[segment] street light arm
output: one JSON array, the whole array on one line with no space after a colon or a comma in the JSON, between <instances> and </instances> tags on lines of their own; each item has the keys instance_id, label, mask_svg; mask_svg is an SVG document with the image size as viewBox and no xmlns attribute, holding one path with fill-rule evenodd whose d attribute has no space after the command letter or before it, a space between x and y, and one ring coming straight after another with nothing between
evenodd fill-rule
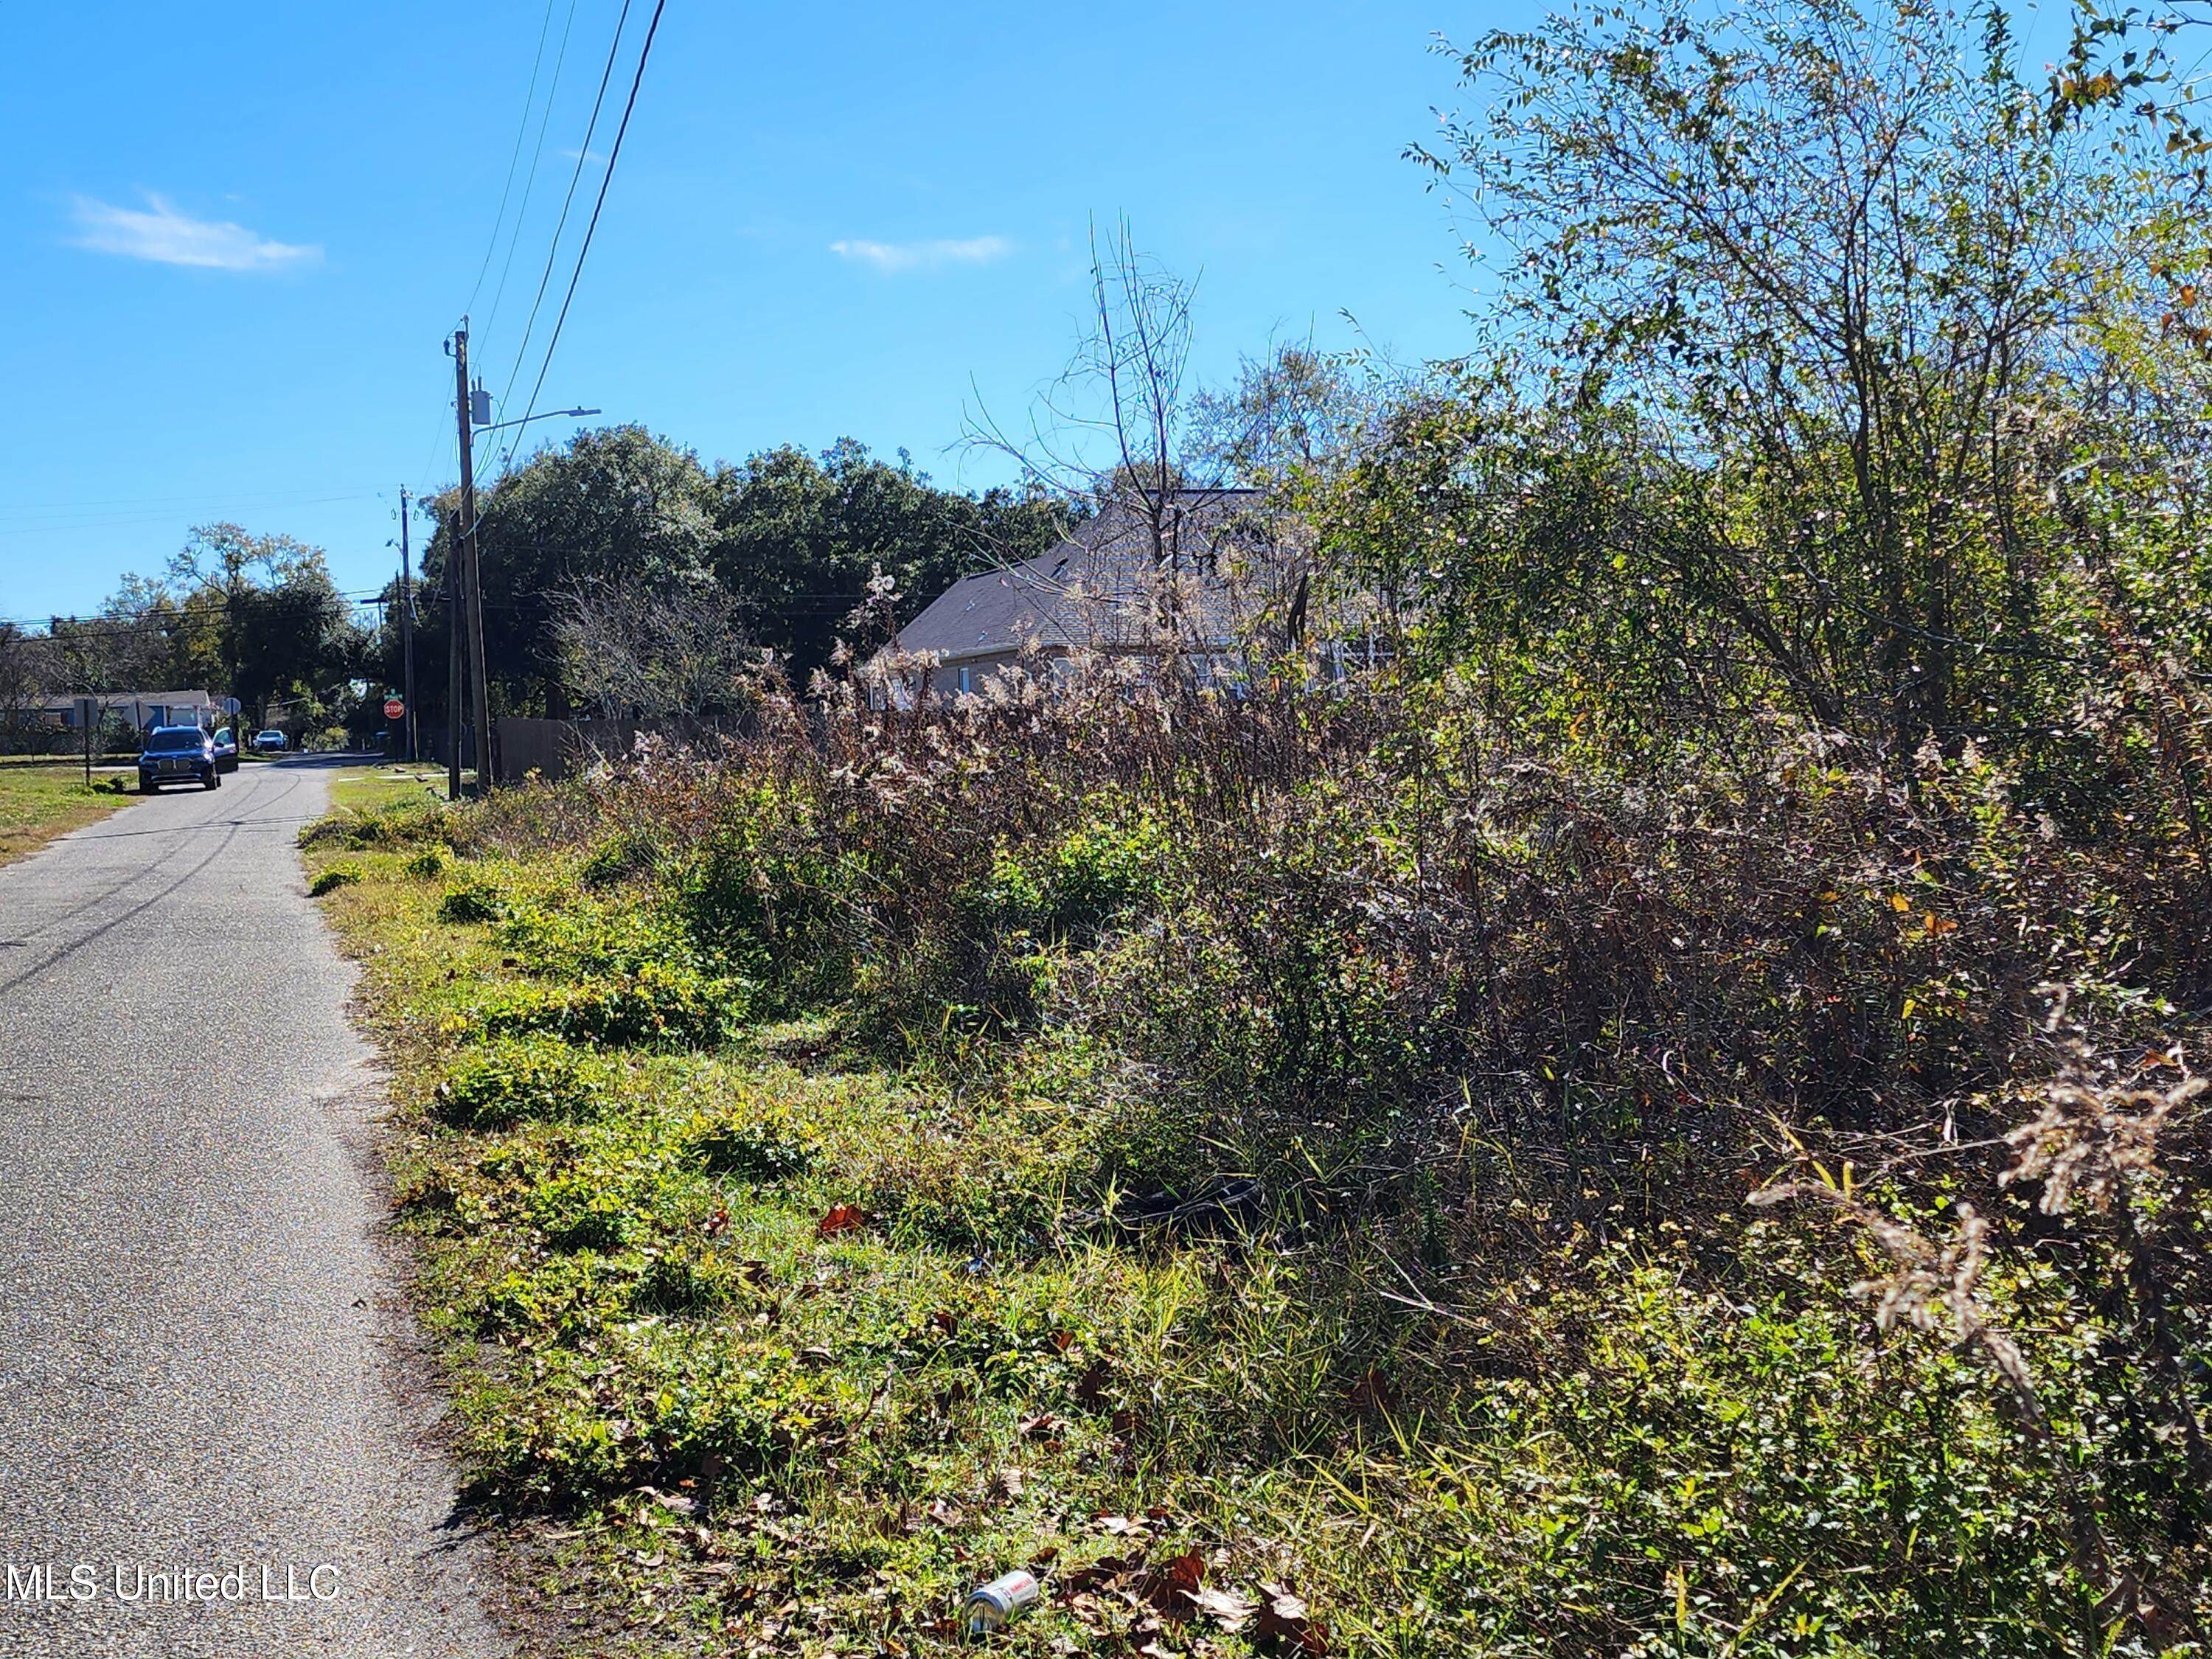
<instances>
[{"instance_id":1,"label":"street light arm","mask_svg":"<svg viewBox=\"0 0 2212 1659\"><path fill-rule=\"evenodd\" d=\"M512 420L477 426L474 429L480 432L496 430L550 418L580 417L599 414L603 411L598 409L579 408L539 413Z\"/></svg>"}]
</instances>

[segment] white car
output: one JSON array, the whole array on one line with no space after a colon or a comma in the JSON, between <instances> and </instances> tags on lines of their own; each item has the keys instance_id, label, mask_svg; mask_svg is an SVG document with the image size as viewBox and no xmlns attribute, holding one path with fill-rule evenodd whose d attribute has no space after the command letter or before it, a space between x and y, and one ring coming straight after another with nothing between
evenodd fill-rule
<instances>
[{"instance_id":1,"label":"white car","mask_svg":"<svg viewBox=\"0 0 2212 1659\"><path fill-rule=\"evenodd\" d=\"M251 741L252 749L258 753L283 752L289 746L285 735L280 731L272 729L258 732Z\"/></svg>"}]
</instances>

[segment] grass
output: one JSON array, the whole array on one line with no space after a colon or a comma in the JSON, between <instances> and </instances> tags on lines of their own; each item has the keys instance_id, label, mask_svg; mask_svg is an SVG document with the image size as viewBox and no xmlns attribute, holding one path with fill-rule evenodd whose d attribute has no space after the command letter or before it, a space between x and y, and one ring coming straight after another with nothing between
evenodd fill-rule
<instances>
[{"instance_id":1,"label":"grass","mask_svg":"<svg viewBox=\"0 0 2212 1659\"><path fill-rule=\"evenodd\" d=\"M368 811L427 798L442 801L446 797L446 773L440 768L398 764L381 764L341 769L331 778L331 798L334 811Z\"/></svg>"},{"instance_id":2,"label":"grass","mask_svg":"<svg viewBox=\"0 0 2212 1659\"><path fill-rule=\"evenodd\" d=\"M0 769L0 864L9 863L33 853L58 836L90 823L129 803L130 775L95 769L92 784L87 787L81 763L36 765L12 765Z\"/></svg>"},{"instance_id":3,"label":"grass","mask_svg":"<svg viewBox=\"0 0 2212 1659\"><path fill-rule=\"evenodd\" d=\"M2036 1457L1942 1337L1904 1329L1875 1348L1844 1288L1871 1265L1823 1230L1741 1218L1696 1239L1646 1202L1578 1217L1504 1143L1462 1148L1408 1208L1434 1219L1413 1231L1231 1214L1172 1230L1100 1224L1100 1181L1132 1108L1127 1074L1074 1033L944 1039L890 1060L827 1017L772 1018L670 923L655 864L514 825L568 797L509 795L454 816L380 772L347 778L340 811L305 837L316 888L352 954L395 1077L394 1213L419 1250L418 1304L447 1365L477 1513L516 1530L554 1650L582 1654L951 1653L965 1590L1019 1566L1046 1579L1047 1601L994 1644L1018 1654L1329 1655L2044 1653L2067 1648L2091 1599L2049 1565ZM2047 1376L2094 1364L2095 1319L2033 1267L1991 1270Z\"/></svg>"},{"instance_id":4,"label":"grass","mask_svg":"<svg viewBox=\"0 0 2212 1659\"><path fill-rule=\"evenodd\" d=\"M331 890L330 912L356 953L401 1081L400 1211L423 1248L422 1303L450 1364L483 1504L534 1519L543 1588L582 1626L572 1652L787 1650L835 1634L892 1652L951 1648L951 1618L965 1589L1011 1567L1070 1568L1204 1548L1224 1574L1252 1584L1297 1576L1280 1543L1253 1540L1223 1495L1153 1453L1141 1378L1172 1369L1179 1311L1214 1297L1205 1256L1023 1245L1023 1195L1003 1190L987 1119L1009 1113L1039 1148L1066 1133L1059 1111L1012 1077L993 1099L956 1101L921 1080L820 1063L820 1027L786 1024L716 1051L594 1050L530 1035L475 1042L459 1036L479 1009L526 981L495 929L438 920L450 872L428 877L417 849L314 851L311 868L361 877ZM1016 1640L1028 1652L1087 1620L1159 1632L1161 1610L1113 1605L1026 1620Z\"/></svg>"}]
</instances>

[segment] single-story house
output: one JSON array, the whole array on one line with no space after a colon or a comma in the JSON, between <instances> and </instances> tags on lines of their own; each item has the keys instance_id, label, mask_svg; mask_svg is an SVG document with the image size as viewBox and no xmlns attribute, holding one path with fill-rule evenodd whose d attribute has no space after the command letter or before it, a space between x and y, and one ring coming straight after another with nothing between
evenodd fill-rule
<instances>
[{"instance_id":1,"label":"single-story house","mask_svg":"<svg viewBox=\"0 0 2212 1659\"><path fill-rule=\"evenodd\" d=\"M195 725L208 727L215 722L216 702L206 690L177 690L119 691L83 695L96 696L104 716L122 716L136 729L143 731L162 726ZM45 724L66 729L76 728L77 696L48 696L40 701L39 715Z\"/></svg>"},{"instance_id":2,"label":"single-story house","mask_svg":"<svg viewBox=\"0 0 2212 1659\"><path fill-rule=\"evenodd\" d=\"M1079 652L1157 655L1170 635L1203 680L1225 674L1242 657L1249 623L1267 601L1264 554L1274 550L1255 490L1182 490L1157 514L1139 505L1109 505L1045 554L957 581L901 630L883 658L890 696L903 702L924 690L939 696L978 691L990 678L1028 659L1051 665Z\"/></svg>"}]
</instances>

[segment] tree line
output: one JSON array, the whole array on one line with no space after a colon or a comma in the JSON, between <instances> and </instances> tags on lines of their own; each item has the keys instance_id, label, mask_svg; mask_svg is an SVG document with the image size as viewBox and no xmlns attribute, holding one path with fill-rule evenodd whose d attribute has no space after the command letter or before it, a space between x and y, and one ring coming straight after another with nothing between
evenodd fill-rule
<instances>
[{"instance_id":1,"label":"tree line","mask_svg":"<svg viewBox=\"0 0 2212 1659\"><path fill-rule=\"evenodd\" d=\"M624 678L608 654L627 646L626 665L662 672L673 628L714 650L717 672L673 694L691 712L724 708L764 652L800 679L828 661L847 616L871 598L871 580L890 580L897 623L982 561L1037 552L1058 536L1065 514L1036 491L964 492L936 485L903 454L886 461L849 438L817 454L787 445L734 465L704 465L695 453L635 425L595 430L535 455L478 494L488 674L495 715L659 711L651 688ZM404 684L397 575L364 607L337 590L322 549L227 523L200 526L156 575L127 574L98 611L35 627L0 627L0 724L23 730L46 696L125 690L203 689L240 698L246 720L302 732L343 726L361 738L382 726L381 698ZM445 669L453 623L447 578L458 489L420 503L427 538L415 592L417 712L433 726L445 717Z\"/></svg>"}]
</instances>

